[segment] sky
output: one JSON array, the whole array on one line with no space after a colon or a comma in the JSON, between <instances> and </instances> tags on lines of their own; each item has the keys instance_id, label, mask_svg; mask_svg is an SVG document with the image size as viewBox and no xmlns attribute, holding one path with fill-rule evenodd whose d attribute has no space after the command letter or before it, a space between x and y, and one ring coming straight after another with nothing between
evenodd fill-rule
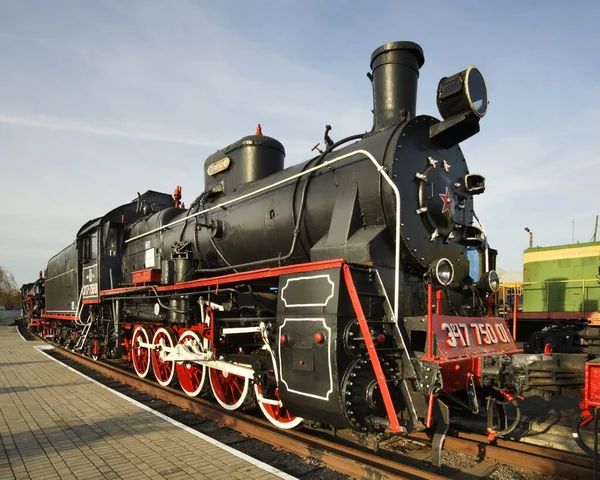
<instances>
[{"instance_id":1,"label":"sky","mask_svg":"<svg viewBox=\"0 0 600 480\"><path fill-rule=\"evenodd\" d=\"M189 203L202 191L204 158L262 125L263 133L279 139L286 147L286 167L312 157L311 147L322 139L325 124L331 124L334 140L371 129L372 93L366 76L372 51L388 41L409 40L422 45L426 61L420 72L417 113L439 116L434 100L438 80L476 64L486 79L490 103L479 133L461 144L471 171L486 176L486 192L476 198L476 211L485 226L491 245L499 251L498 265L502 270L521 271L523 250L528 247L527 225L534 233L534 245L545 246L590 240L600 208L600 136L597 129L600 116L600 34L597 27L600 2L528 1L479 2L475 1L319 1L315 0L241 1L138 1L0 0L0 265L13 272L19 284L33 281L52 256L71 242L80 226L150 189L171 193L176 185L182 185L183 199Z\"/></svg>"}]
</instances>

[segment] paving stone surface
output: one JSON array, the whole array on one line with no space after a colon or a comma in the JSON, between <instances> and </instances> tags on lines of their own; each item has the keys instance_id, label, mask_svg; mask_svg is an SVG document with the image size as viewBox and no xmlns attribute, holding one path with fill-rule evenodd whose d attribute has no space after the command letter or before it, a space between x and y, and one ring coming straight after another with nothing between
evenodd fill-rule
<instances>
[{"instance_id":1,"label":"paving stone surface","mask_svg":"<svg viewBox=\"0 0 600 480\"><path fill-rule=\"evenodd\" d=\"M0 479L30 479L37 480L70 479L158 479L163 478L212 479L249 478L265 480L291 476L278 472L272 473L146 411L53 361L35 348L45 343L24 341L15 327L5 320L0 325Z\"/></svg>"}]
</instances>

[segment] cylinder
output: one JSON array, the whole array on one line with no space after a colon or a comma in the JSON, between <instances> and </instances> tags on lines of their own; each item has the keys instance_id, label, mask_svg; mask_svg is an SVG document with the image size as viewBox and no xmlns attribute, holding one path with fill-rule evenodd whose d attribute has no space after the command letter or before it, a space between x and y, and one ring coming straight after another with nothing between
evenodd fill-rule
<instances>
[{"instance_id":1,"label":"cylinder","mask_svg":"<svg viewBox=\"0 0 600 480\"><path fill-rule=\"evenodd\" d=\"M113 354L115 358L120 358L122 351L121 343L122 337L121 317L120 304L120 300L116 299L114 302L114 328L113 335L115 344L114 345L114 352L108 352Z\"/></svg>"},{"instance_id":2,"label":"cylinder","mask_svg":"<svg viewBox=\"0 0 600 480\"><path fill-rule=\"evenodd\" d=\"M177 324L180 323L187 323L189 316L186 312L189 310L189 302L188 297L174 297L169 300L169 305L171 309L168 314L170 324L171 323Z\"/></svg>"},{"instance_id":3,"label":"cylinder","mask_svg":"<svg viewBox=\"0 0 600 480\"><path fill-rule=\"evenodd\" d=\"M173 260L174 264L174 277L175 283L177 283L191 280L194 278L193 275L194 270L193 267L193 260L189 258L176 258Z\"/></svg>"},{"instance_id":4,"label":"cylinder","mask_svg":"<svg viewBox=\"0 0 600 480\"><path fill-rule=\"evenodd\" d=\"M374 110L375 130L384 129L400 123L404 120L415 117L418 78L420 69L424 63L424 55L421 47L413 42L401 41L386 44L381 46L374 51L371 58Z\"/></svg>"},{"instance_id":5,"label":"cylinder","mask_svg":"<svg viewBox=\"0 0 600 480\"><path fill-rule=\"evenodd\" d=\"M163 260L161 263L161 285L170 285L174 283L174 264L173 260Z\"/></svg>"}]
</instances>

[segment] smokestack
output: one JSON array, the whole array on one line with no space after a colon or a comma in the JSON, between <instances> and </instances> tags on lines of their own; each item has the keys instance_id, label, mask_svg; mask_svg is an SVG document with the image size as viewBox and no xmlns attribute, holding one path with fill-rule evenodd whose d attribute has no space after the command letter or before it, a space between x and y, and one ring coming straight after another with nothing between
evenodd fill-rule
<instances>
[{"instance_id":1,"label":"smokestack","mask_svg":"<svg viewBox=\"0 0 600 480\"><path fill-rule=\"evenodd\" d=\"M401 123L404 110L410 119L415 117L417 89L419 70L425 62L422 48L414 42L400 41L382 45L374 51L371 57L371 62L374 108L375 131Z\"/></svg>"}]
</instances>

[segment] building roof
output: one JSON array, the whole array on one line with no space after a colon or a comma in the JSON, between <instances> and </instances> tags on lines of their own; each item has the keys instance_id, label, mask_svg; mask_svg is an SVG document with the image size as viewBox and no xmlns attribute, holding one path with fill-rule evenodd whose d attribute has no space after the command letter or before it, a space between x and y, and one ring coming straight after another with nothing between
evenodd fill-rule
<instances>
[{"instance_id":1,"label":"building roof","mask_svg":"<svg viewBox=\"0 0 600 480\"><path fill-rule=\"evenodd\" d=\"M575 249L591 247L598 247L600 250L600 241L595 242L590 242L578 243L559 245L544 247L536 247L525 249L524 253L543 251L561 250L568 249Z\"/></svg>"},{"instance_id":2,"label":"building roof","mask_svg":"<svg viewBox=\"0 0 600 480\"><path fill-rule=\"evenodd\" d=\"M538 247L525 250L524 255L524 264L533 262L554 261L566 259L570 259L594 257L600 257L600 242L588 242L584 243L563 245L550 247Z\"/></svg>"}]
</instances>

